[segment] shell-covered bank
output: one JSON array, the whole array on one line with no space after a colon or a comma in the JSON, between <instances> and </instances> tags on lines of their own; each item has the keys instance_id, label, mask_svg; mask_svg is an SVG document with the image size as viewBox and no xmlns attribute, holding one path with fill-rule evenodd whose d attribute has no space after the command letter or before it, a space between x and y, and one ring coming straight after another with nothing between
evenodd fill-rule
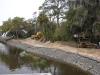
<instances>
[{"instance_id":1,"label":"shell-covered bank","mask_svg":"<svg viewBox=\"0 0 100 75\"><path fill-rule=\"evenodd\" d=\"M48 57L46 58L54 59L61 62L65 63L74 64L72 65L77 66L82 69L89 72L93 75L100 75L100 61L98 60L93 59L95 58L89 58L91 57L84 56L80 54L69 52L64 51L59 49L50 48L42 47L35 47L35 46L19 42L9 41L8 40L7 44L17 47L29 52L34 53L43 57Z\"/></svg>"}]
</instances>

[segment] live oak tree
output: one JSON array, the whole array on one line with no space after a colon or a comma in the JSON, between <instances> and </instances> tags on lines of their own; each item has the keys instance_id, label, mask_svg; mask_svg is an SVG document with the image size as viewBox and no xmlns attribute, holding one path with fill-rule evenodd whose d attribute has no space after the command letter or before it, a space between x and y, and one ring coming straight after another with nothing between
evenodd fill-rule
<instances>
[{"instance_id":1,"label":"live oak tree","mask_svg":"<svg viewBox=\"0 0 100 75\"><path fill-rule=\"evenodd\" d=\"M25 23L24 18L16 17L15 16L13 20L12 18L12 22L11 31L15 31L17 39L18 39L18 34L20 31L21 30L22 30L26 22Z\"/></svg>"},{"instance_id":2,"label":"live oak tree","mask_svg":"<svg viewBox=\"0 0 100 75\"><path fill-rule=\"evenodd\" d=\"M96 35L100 35L99 26L100 28L100 0L68 0L67 4L68 4L69 9L66 14L66 18L69 23L69 24L71 28L71 30L74 30L73 26L77 26L80 27L82 33L83 31L85 35L89 37L96 36Z\"/></svg>"},{"instance_id":3,"label":"live oak tree","mask_svg":"<svg viewBox=\"0 0 100 75\"><path fill-rule=\"evenodd\" d=\"M41 10L46 13L47 17L48 15L50 19L50 22L52 18L56 18L57 22L56 20L57 24L57 27L59 27L59 22L60 18L62 18L64 14L65 10L66 12L67 6L67 0L45 0L43 4L41 4L43 5L39 7L39 10Z\"/></svg>"},{"instance_id":4,"label":"live oak tree","mask_svg":"<svg viewBox=\"0 0 100 75\"><path fill-rule=\"evenodd\" d=\"M3 33L4 33L8 31L9 31L9 30L11 26L12 22L11 18L10 17L7 21L3 21L3 25L1 25L2 34Z\"/></svg>"},{"instance_id":5,"label":"live oak tree","mask_svg":"<svg viewBox=\"0 0 100 75\"><path fill-rule=\"evenodd\" d=\"M25 20L23 19L25 18L15 17L13 19L9 18L7 21L3 21L3 24L0 28L2 30L2 34L3 33L9 32L8 33L7 35L12 36L13 35L18 38L18 33L23 29L26 24Z\"/></svg>"}]
</instances>

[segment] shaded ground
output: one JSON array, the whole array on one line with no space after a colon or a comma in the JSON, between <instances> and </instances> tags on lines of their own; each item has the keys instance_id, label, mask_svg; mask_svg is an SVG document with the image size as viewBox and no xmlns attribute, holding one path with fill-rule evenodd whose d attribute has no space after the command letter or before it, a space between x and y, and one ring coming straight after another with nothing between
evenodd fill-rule
<instances>
[{"instance_id":1,"label":"shaded ground","mask_svg":"<svg viewBox=\"0 0 100 75\"><path fill-rule=\"evenodd\" d=\"M76 43L74 42L69 41L71 42L63 42L59 41L52 43L49 41L45 43L41 42L38 40L38 41L28 38L26 39L22 39L21 41L21 39L17 42L19 42L31 45L39 47L43 47L52 48L60 49L65 51L70 52L76 53L86 56L97 59L98 60L100 60L100 49L88 48L76 48ZM16 41L18 40L14 40L14 39L11 41Z\"/></svg>"}]
</instances>

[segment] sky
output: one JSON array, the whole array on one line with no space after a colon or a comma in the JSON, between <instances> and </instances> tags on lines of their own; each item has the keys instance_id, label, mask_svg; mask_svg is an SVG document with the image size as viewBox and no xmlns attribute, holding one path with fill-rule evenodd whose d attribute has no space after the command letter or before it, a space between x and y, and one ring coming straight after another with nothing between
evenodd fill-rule
<instances>
[{"instance_id":1,"label":"sky","mask_svg":"<svg viewBox=\"0 0 100 75\"><path fill-rule=\"evenodd\" d=\"M26 19L26 20L34 17L33 16L32 14L35 12L37 12L38 15L39 10L38 12L39 5L40 7L45 0L0 0L0 25L2 25L2 21L5 21L9 19L7 18L11 18L11 19L17 16L20 17L22 17Z\"/></svg>"}]
</instances>

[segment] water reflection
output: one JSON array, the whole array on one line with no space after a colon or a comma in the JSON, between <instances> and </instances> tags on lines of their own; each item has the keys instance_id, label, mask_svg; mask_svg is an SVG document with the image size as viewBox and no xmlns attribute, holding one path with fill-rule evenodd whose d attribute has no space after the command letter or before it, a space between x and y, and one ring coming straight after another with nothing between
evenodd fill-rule
<instances>
[{"instance_id":1,"label":"water reflection","mask_svg":"<svg viewBox=\"0 0 100 75\"><path fill-rule=\"evenodd\" d=\"M18 49L11 46L3 45L5 44L0 44L0 74L13 74L17 73L15 74L35 73L47 73L49 72L53 74L51 75L91 75L89 74L88 73L81 70L77 68L70 66L72 65L64 64L60 63L55 61L49 60L42 58L30 53L26 52L23 53L23 52L23 50ZM22 52L23 54L23 57L21 54Z\"/></svg>"},{"instance_id":2,"label":"water reflection","mask_svg":"<svg viewBox=\"0 0 100 75\"><path fill-rule=\"evenodd\" d=\"M6 54L8 54L8 50L9 48L3 44L0 43L0 54L2 52Z\"/></svg>"}]
</instances>

